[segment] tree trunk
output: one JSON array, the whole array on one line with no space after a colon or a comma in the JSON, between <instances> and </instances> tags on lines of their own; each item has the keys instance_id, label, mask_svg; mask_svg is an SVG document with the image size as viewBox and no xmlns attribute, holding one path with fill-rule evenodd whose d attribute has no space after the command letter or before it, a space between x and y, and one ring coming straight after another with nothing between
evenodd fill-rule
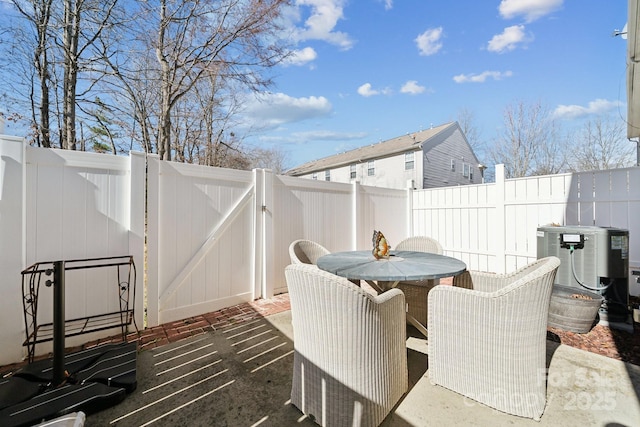
<instances>
[{"instance_id":1,"label":"tree trunk","mask_svg":"<svg viewBox=\"0 0 640 427\"><path fill-rule=\"evenodd\" d=\"M80 14L78 3L74 4L72 0L64 0L64 24L63 41L64 63L63 117L63 128L62 135L63 149L76 150L76 130L75 126L76 114L75 108L78 64L77 60Z\"/></svg>"},{"instance_id":2,"label":"tree trunk","mask_svg":"<svg viewBox=\"0 0 640 427\"><path fill-rule=\"evenodd\" d=\"M166 2L162 1L160 12L160 25L156 50L156 55L161 67L161 106L158 123L158 153L161 160L171 160L171 124L170 107L171 109L170 98L171 94L170 67L167 59L165 55L165 37L166 29L169 24L170 19L166 16L167 10Z\"/></svg>"},{"instance_id":3,"label":"tree trunk","mask_svg":"<svg viewBox=\"0 0 640 427\"><path fill-rule=\"evenodd\" d=\"M40 103L39 107L40 113L39 132L38 132L43 147L50 148L51 146L50 133L50 122L49 117L50 113L49 106L50 100L48 82L49 77L48 70L49 66L46 47L43 49L39 46L35 54L36 61L40 83L41 95Z\"/></svg>"}]
</instances>

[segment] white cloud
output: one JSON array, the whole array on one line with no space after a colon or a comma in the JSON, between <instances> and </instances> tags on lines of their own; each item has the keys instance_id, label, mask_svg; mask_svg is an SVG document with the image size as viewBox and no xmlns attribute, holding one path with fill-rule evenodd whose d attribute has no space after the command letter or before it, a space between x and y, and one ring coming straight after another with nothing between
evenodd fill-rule
<instances>
[{"instance_id":1,"label":"white cloud","mask_svg":"<svg viewBox=\"0 0 640 427\"><path fill-rule=\"evenodd\" d=\"M343 132L327 130L309 130L311 131L294 132L284 135L278 136L261 133L257 138L262 144L281 145L299 145L308 143L312 143L316 141L338 141L342 143L332 149L335 153L342 152L355 148L346 143L346 141L359 140L366 138L370 135L365 132Z\"/></svg>"},{"instance_id":2,"label":"white cloud","mask_svg":"<svg viewBox=\"0 0 640 427\"><path fill-rule=\"evenodd\" d=\"M456 83L482 83L490 78L494 80L501 80L510 77L514 74L510 71L501 72L497 71L485 71L479 74L462 74L454 76L453 79Z\"/></svg>"},{"instance_id":3,"label":"white cloud","mask_svg":"<svg viewBox=\"0 0 640 427\"><path fill-rule=\"evenodd\" d=\"M298 50L293 51L289 57L284 61L284 65L288 65L301 66L313 61L317 58L317 52L313 48L309 47L305 47L304 49Z\"/></svg>"},{"instance_id":4,"label":"white cloud","mask_svg":"<svg viewBox=\"0 0 640 427\"><path fill-rule=\"evenodd\" d=\"M320 140L337 141L350 140L361 139L367 136L367 133L363 132L348 132L350 133L332 131L326 130L310 130L312 131L296 132L292 133L292 136L297 140L303 140L307 141L314 140Z\"/></svg>"},{"instance_id":5,"label":"white cloud","mask_svg":"<svg viewBox=\"0 0 640 427\"><path fill-rule=\"evenodd\" d=\"M442 44L441 39L443 31L442 26L437 28L432 28L427 30L421 34L414 40L419 50L420 56L427 56L432 55L436 53L442 48Z\"/></svg>"},{"instance_id":6,"label":"white cloud","mask_svg":"<svg viewBox=\"0 0 640 427\"><path fill-rule=\"evenodd\" d=\"M589 115L596 115L606 113L616 109L622 104L618 101L611 101L603 99L596 99L596 100L589 102L586 107L578 105L558 105L553 113L554 117L565 119L570 119L577 118Z\"/></svg>"},{"instance_id":7,"label":"white cloud","mask_svg":"<svg viewBox=\"0 0 640 427\"><path fill-rule=\"evenodd\" d=\"M348 34L340 31L334 31L339 20L344 18L343 12L344 0L297 0L296 5L299 9L306 7L311 9L309 15L304 24L304 28L297 28L295 37L298 41L311 40L322 40L337 46L344 50L348 50L353 46L354 42Z\"/></svg>"},{"instance_id":8,"label":"white cloud","mask_svg":"<svg viewBox=\"0 0 640 427\"><path fill-rule=\"evenodd\" d=\"M418 94L423 93L426 89L425 87L420 85L414 80L410 80L405 83L402 87L400 91L402 92L400 93L414 94Z\"/></svg>"},{"instance_id":9,"label":"white cloud","mask_svg":"<svg viewBox=\"0 0 640 427\"><path fill-rule=\"evenodd\" d=\"M358 88L357 91L361 96L368 97L380 94L380 92L372 89L372 85L369 83L365 83Z\"/></svg>"},{"instance_id":10,"label":"white cloud","mask_svg":"<svg viewBox=\"0 0 640 427\"><path fill-rule=\"evenodd\" d=\"M393 8L393 0L384 0L385 6L385 10L389 10Z\"/></svg>"},{"instance_id":11,"label":"white cloud","mask_svg":"<svg viewBox=\"0 0 640 427\"><path fill-rule=\"evenodd\" d=\"M262 126L275 127L282 124L297 122L313 118L321 117L325 117L331 114L332 110L332 104L323 96L318 97L314 96L297 98L281 93L266 93L260 95L260 98L248 101L244 112L247 119Z\"/></svg>"},{"instance_id":12,"label":"white cloud","mask_svg":"<svg viewBox=\"0 0 640 427\"><path fill-rule=\"evenodd\" d=\"M366 83L357 88L357 93L364 97L368 97L378 95L386 95L391 94L392 91L388 88L378 89L373 89L372 85L370 83Z\"/></svg>"},{"instance_id":13,"label":"white cloud","mask_svg":"<svg viewBox=\"0 0 640 427\"><path fill-rule=\"evenodd\" d=\"M494 36L488 43L488 50L492 52L502 53L513 50L517 47L517 44L529 41L525 36L524 25L514 25L504 29L503 33Z\"/></svg>"},{"instance_id":14,"label":"white cloud","mask_svg":"<svg viewBox=\"0 0 640 427\"><path fill-rule=\"evenodd\" d=\"M510 19L519 16L523 16L527 22L531 22L551 13L560 8L563 4L563 0L502 0L498 9L501 16L505 19Z\"/></svg>"}]
</instances>

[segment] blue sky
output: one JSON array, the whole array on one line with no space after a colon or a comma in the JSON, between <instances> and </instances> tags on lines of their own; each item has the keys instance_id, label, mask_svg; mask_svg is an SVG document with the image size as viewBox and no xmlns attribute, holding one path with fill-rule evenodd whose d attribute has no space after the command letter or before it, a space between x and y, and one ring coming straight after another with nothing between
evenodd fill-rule
<instances>
[{"instance_id":1,"label":"blue sky","mask_svg":"<svg viewBox=\"0 0 640 427\"><path fill-rule=\"evenodd\" d=\"M541 102L566 129L578 129L586 119L610 114L623 121L626 115L626 39L613 36L614 30L622 30L627 20L627 0L297 0L288 17L296 50L290 61L275 70L275 86L257 102L249 103L247 113L260 129L246 141L267 148L278 148L287 154L289 167L455 120L462 108L472 112L482 140L489 146L502 127L504 110L509 104Z\"/></svg>"}]
</instances>

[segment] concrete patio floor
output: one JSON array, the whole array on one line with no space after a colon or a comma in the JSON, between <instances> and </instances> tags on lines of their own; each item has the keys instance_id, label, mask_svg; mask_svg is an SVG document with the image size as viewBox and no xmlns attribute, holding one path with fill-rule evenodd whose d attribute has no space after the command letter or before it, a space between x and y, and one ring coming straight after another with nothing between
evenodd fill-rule
<instances>
[{"instance_id":1,"label":"concrete patio floor","mask_svg":"<svg viewBox=\"0 0 640 427\"><path fill-rule=\"evenodd\" d=\"M540 422L506 414L492 409L439 386L431 385L428 378L428 344L417 331L410 328L407 342L410 384L410 390L381 425L389 427L462 425L467 426L603 426L640 426L640 367L599 355L548 341L547 354L548 375L547 406ZM289 312L267 318L289 337L293 338Z\"/></svg>"},{"instance_id":2,"label":"concrete patio floor","mask_svg":"<svg viewBox=\"0 0 640 427\"><path fill-rule=\"evenodd\" d=\"M140 353L138 371L139 389L117 406L87 417L86 426L116 425L265 426L316 425L289 403L293 339L290 310L264 316L248 316L224 326ZM501 413L441 387L430 385L428 378L428 344L413 328L409 328L407 341L410 390L381 426L416 426L439 425L492 426L640 426L640 367L596 354L548 341L548 378L547 407L540 422ZM167 382L168 397L153 396L153 392L164 386L158 383L158 359L167 353L169 360L180 359L171 351L189 348L192 342L219 351L221 360L217 372L197 381L193 378L183 387L176 382L182 375ZM257 328L267 328L265 342L269 341L269 350L260 350L260 344L254 343L241 350L239 346L248 344L256 334ZM224 342L207 341L222 333L237 340L229 345ZM207 388L198 383L221 374L218 385ZM237 366L248 360L252 369ZM164 365L161 372L177 369L181 364L175 368ZM230 360L243 353L243 362ZM151 411L151 415L141 418L144 410ZM176 397L183 389L185 396ZM268 354L266 361L259 359ZM233 351L224 349L233 346Z\"/></svg>"},{"instance_id":3,"label":"concrete patio floor","mask_svg":"<svg viewBox=\"0 0 640 427\"><path fill-rule=\"evenodd\" d=\"M129 341L138 340L140 352L138 358L138 388L119 404L103 411L86 416L86 426L118 425L203 426L310 426L317 425L289 403L293 355L293 333L290 316L288 295L282 294L268 300L260 300L216 312L155 327L128 336ZM428 378L428 343L414 328L408 327L407 347L409 368L409 390L381 426L419 426L438 425L491 426L640 426L640 366L547 340L547 407L540 422L501 413L441 387L431 385Z\"/></svg>"}]
</instances>

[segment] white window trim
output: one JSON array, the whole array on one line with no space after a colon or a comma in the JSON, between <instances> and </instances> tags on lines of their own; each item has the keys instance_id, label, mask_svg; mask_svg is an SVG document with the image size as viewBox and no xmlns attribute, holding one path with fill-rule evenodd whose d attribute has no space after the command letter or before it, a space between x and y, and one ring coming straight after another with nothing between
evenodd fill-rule
<instances>
[{"instance_id":1,"label":"white window trim","mask_svg":"<svg viewBox=\"0 0 640 427\"><path fill-rule=\"evenodd\" d=\"M375 162L374 160L370 160L369 162L368 160L367 171L367 175L370 176L375 176Z\"/></svg>"},{"instance_id":2,"label":"white window trim","mask_svg":"<svg viewBox=\"0 0 640 427\"><path fill-rule=\"evenodd\" d=\"M415 152L409 152L405 153L405 170L414 170L415 168ZM407 167L410 165L412 167Z\"/></svg>"}]
</instances>

